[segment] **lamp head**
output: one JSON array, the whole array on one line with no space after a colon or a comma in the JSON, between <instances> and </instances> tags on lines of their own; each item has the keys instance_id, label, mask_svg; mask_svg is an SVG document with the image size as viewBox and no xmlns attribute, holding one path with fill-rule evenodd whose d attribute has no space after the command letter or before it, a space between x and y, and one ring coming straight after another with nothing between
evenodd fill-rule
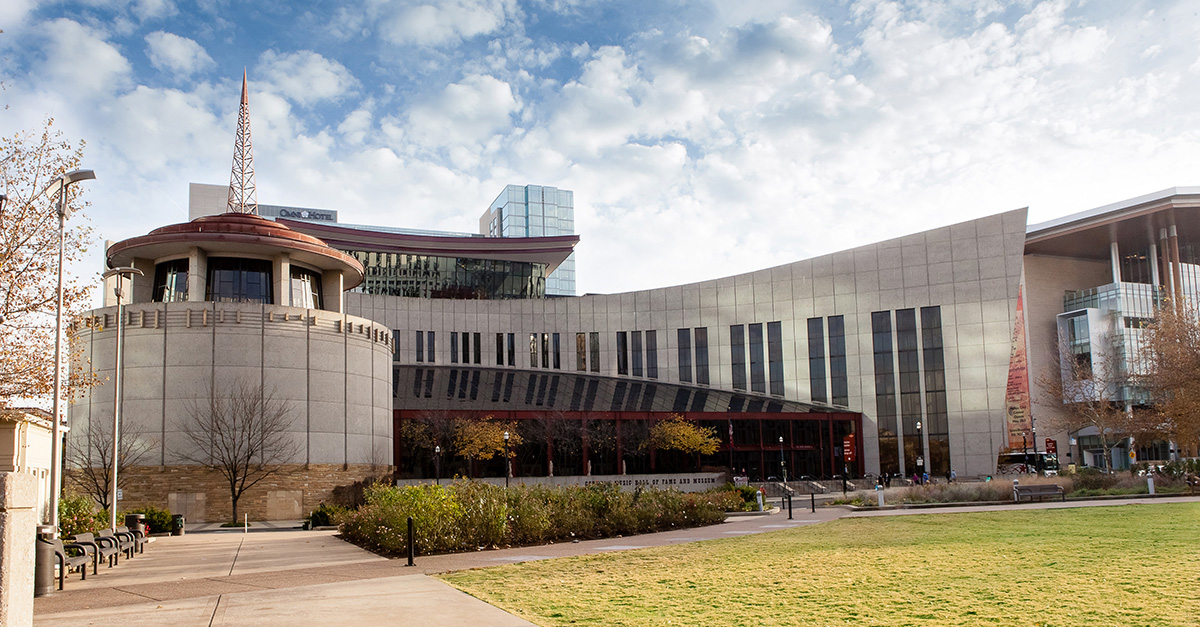
<instances>
[{"instance_id":1,"label":"lamp head","mask_svg":"<svg viewBox=\"0 0 1200 627\"><path fill-rule=\"evenodd\" d=\"M503 438L505 442L509 441L510 437L510 433L508 431L504 431L503 434Z\"/></svg>"}]
</instances>

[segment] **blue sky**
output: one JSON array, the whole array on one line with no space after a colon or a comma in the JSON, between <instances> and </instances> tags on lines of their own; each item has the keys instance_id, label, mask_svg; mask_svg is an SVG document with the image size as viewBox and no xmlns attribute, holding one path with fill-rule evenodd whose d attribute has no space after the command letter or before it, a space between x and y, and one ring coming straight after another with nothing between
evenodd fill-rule
<instances>
[{"instance_id":1,"label":"blue sky","mask_svg":"<svg viewBox=\"0 0 1200 627\"><path fill-rule=\"evenodd\" d=\"M188 182L228 183L242 69L248 69L259 202L337 209L343 222L472 232L483 209L507 183L552 185L575 190L580 292L615 292L690 282L761 268L1027 205L1034 223L1172 186L1200 184L1200 10L1194 1L1102 2L965 0L798 2L593 2L586 0L516 0L261 2L147 0L5 1L0 4L0 134L35 127L48 115L71 137L86 140L85 164L100 177L88 184L89 216L102 239L122 239L186 218Z\"/></svg>"}]
</instances>

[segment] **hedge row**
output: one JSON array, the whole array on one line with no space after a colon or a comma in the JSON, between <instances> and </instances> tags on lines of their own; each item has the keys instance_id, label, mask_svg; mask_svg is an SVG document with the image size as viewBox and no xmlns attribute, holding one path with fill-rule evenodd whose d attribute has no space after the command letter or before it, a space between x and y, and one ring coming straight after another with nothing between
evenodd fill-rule
<instances>
[{"instance_id":1,"label":"hedge row","mask_svg":"<svg viewBox=\"0 0 1200 627\"><path fill-rule=\"evenodd\" d=\"M340 527L347 540L384 555L401 555L407 553L407 517L414 517L416 553L429 554L580 539L589 539L707 525L724 521L726 511L741 510L742 498L732 490L716 490L700 494L644 487L630 494L614 484L594 484L586 487L521 485L505 488L475 481L459 480L449 485L391 486L382 483L366 488L364 506L343 516Z\"/></svg>"}]
</instances>

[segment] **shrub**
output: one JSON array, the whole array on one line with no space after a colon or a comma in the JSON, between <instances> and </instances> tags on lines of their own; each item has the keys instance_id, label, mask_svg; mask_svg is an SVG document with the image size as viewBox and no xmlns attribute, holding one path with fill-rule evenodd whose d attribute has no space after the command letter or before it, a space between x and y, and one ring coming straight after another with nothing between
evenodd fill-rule
<instances>
[{"instance_id":1,"label":"shrub","mask_svg":"<svg viewBox=\"0 0 1200 627\"><path fill-rule=\"evenodd\" d=\"M67 492L60 497L58 504L59 528L59 538L70 538L79 533L95 532L105 528L107 524L107 516L95 510L94 504L91 498L83 495Z\"/></svg>"},{"instance_id":2,"label":"shrub","mask_svg":"<svg viewBox=\"0 0 1200 627\"><path fill-rule=\"evenodd\" d=\"M126 513L144 514L145 518L144 522L147 526L147 534L154 532L164 533L170 531L172 524L172 513L167 509L162 509L151 506L147 506L127 511Z\"/></svg>"},{"instance_id":3,"label":"shrub","mask_svg":"<svg viewBox=\"0 0 1200 627\"><path fill-rule=\"evenodd\" d=\"M307 528L312 529L318 527L325 527L339 524L340 520L350 511L346 508L335 505L328 505L322 502L318 508L312 511L308 517L306 517Z\"/></svg>"},{"instance_id":4,"label":"shrub","mask_svg":"<svg viewBox=\"0 0 1200 627\"><path fill-rule=\"evenodd\" d=\"M631 495L614 484L553 487L535 485L504 488L476 481L459 480L448 486L429 485L397 487L378 484L365 489L363 508L343 514L341 529L348 540L384 555L401 555L407 552L407 517L414 517L415 551L425 554L583 538L597 538L722 522L727 508L740 506L741 497L730 490L686 495L675 490L641 488Z\"/></svg>"}]
</instances>

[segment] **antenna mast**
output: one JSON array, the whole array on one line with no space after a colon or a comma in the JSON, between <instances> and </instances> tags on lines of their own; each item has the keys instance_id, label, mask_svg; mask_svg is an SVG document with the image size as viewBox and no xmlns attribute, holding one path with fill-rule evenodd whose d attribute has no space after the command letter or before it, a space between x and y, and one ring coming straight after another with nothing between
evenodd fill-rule
<instances>
[{"instance_id":1,"label":"antenna mast","mask_svg":"<svg viewBox=\"0 0 1200 627\"><path fill-rule=\"evenodd\" d=\"M244 69L242 89L228 201L228 212L258 214L255 189L247 81L246 71Z\"/></svg>"}]
</instances>

